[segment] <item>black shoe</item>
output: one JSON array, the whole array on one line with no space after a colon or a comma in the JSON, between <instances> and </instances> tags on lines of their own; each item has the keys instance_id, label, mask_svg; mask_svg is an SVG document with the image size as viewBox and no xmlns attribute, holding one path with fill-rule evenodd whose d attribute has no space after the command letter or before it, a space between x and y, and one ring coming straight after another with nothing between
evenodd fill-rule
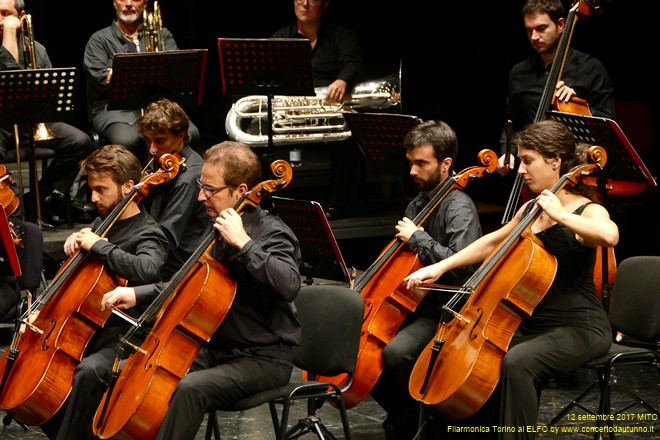
<instances>
[{"instance_id":1,"label":"black shoe","mask_svg":"<svg viewBox=\"0 0 660 440\"><path fill-rule=\"evenodd\" d=\"M53 225L59 226L67 223L67 203L65 195L61 192L57 190L54 190L44 198L41 204L41 212L42 220Z\"/></svg>"}]
</instances>

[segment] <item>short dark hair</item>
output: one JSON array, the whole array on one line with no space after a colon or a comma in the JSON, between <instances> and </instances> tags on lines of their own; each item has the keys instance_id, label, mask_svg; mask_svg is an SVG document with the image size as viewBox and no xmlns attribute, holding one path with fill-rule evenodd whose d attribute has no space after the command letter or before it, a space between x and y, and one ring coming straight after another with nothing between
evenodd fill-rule
<instances>
[{"instance_id":1,"label":"short dark hair","mask_svg":"<svg viewBox=\"0 0 660 440\"><path fill-rule=\"evenodd\" d=\"M456 134L452 128L444 122L439 120L430 120L416 125L404 138L403 144L407 151L423 145L430 144L433 146L435 157L439 162L448 157L452 159L452 168L458 153L458 143Z\"/></svg>"},{"instance_id":2,"label":"short dark hair","mask_svg":"<svg viewBox=\"0 0 660 440\"><path fill-rule=\"evenodd\" d=\"M523 17L528 14L536 14L543 13L547 14L554 23L557 23L559 19L564 17L565 11L561 0L527 0L521 9L521 16Z\"/></svg>"}]
</instances>

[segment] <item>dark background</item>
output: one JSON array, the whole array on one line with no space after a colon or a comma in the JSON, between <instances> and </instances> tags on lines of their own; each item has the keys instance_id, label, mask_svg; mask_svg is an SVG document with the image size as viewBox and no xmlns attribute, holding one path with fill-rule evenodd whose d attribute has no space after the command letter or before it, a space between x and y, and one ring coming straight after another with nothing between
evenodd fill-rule
<instances>
[{"instance_id":1,"label":"dark background","mask_svg":"<svg viewBox=\"0 0 660 440\"><path fill-rule=\"evenodd\" d=\"M381 78L397 71L402 62L403 113L417 116L423 120L443 119L457 131L460 148L457 170L473 164L480 149L489 148L497 151L506 94L506 79L511 65L532 53L519 12L522 0L470 2L461 1L389 2L370 0L332 0L328 15L355 28L361 40L369 78ZM209 145L225 139L224 121L228 109L236 98L223 96L221 92L217 37L238 38L268 38L276 29L294 20L292 0L218 1L187 1L161 0L160 5L164 26L172 31L180 49L205 48L209 49L202 107L187 109ZM653 110L654 126L658 127L659 114L657 77L651 63L658 53L657 17L660 10L657 0L625 1L621 0L601 1L600 12L579 20L573 34L571 46L597 56L606 66L614 86L616 99L642 101ZM26 0L28 12L32 14L36 39L46 45L54 67L78 66L82 77L82 58L87 39L95 31L110 24L114 16L112 0L104 0L72 4L43 0ZM622 234L628 244L641 243L632 252L658 253L658 233L649 216L651 205L640 209L617 210L619 225L632 231ZM476 197L492 203L505 203L511 188L494 178L486 187L475 189ZM658 161L655 149L641 157L653 175L657 175ZM79 94L78 117L80 124L87 124L84 92ZM564 2L567 9L572 2Z\"/></svg>"}]
</instances>

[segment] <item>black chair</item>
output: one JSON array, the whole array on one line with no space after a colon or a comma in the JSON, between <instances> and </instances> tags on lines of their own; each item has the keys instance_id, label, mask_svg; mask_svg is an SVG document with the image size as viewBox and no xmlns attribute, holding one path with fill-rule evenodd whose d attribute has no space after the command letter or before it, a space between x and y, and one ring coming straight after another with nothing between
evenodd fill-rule
<instances>
[{"instance_id":1,"label":"black chair","mask_svg":"<svg viewBox=\"0 0 660 440\"><path fill-rule=\"evenodd\" d=\"M615 373L621 366L644 365L654 367L660 372L660 256L632 256L622 261L618 266L612 292L612 300L609 313L610 321L614 330L624 335L624 340L630 339L631 343L626 344L614 342L608 353L587 363L582 367L596 372L597 380L566 406L547 424L552 427L574 408L577 407L592 415L599 415L597 427L606 425L613 427L618 415L634 406L640 406L650 413L649 420L656 420L660 413L657 408L658 402L654 402L655 407L647 402L622 382L626 375ZM611 406L612 392L618 388L632 400L620 409L613 410ZM585 399L596 388L600 394L598 411L594 412L584 404ZM596 433L594 438L601 438L602 433ZM614 433L610 432L610 438L614 439Z\"/></svg>"},{"instance_id":2,"label":"black chair","mask_svg":"<svg viewBox=\"0 0 660 440\"><path fill-rule=\"evenodd\" d=\"M217 408L209 412L206 439L220 439L220 431L218 425L216 411L245 411L268 402L276 440L294 439L308 433L314 433L321 439L337 439L324 425L315 413L328 399L340 411L345 440L351 440L351 435L348 417L342 394L351 384L357 359L364 308L364 301L357 292L346 287L326 285L303 286L295 302L302 327L302 344L293 350L294 365L313 377L317 376L333 377L346 373L349 377L343 388L331 382L293 380L287 385L259 393L249 397L228 408ZM289 429L289 419L291 407L294 401L303 399L307 401L307 416L299 420L297 424ZM278 414L277 404L282 404L281 418Z\"/></svg>"}]
</instances>

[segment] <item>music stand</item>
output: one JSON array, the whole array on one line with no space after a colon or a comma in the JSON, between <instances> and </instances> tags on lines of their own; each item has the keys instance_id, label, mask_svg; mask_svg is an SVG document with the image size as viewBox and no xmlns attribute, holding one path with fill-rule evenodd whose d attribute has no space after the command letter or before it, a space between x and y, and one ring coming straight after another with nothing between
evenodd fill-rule
<instances>
[{"instance_id":1,"label":"music stand","mask_svg":"<svg viewBox=\"0 0 660 440\"><path fill-rule=\"evenodd\" d=\"M376 171L386 174L396 174L400 188L403 195L403 166L405 162L405 152L403 146L403 141L412 128L423 121L418 117L409 115L378 113L342 112L344 118L363 155Z\"/></svg>"},{"instance_id":2,"label":"music stand","mask_svg":"<svg viewBox=\"0 0 660 440\"><path fill-rule=\"evenodd\" d=\"M301 275L305 275L305 284L313 284L313 277L350 283L350 275L336 241L320 204L314 201L301 200L272 196L270 200L275 213L292 229L300 243L302 256Z\"/></svg>"},{"instance_id":3,"label":"music stand","mask_svg":"<svg viewBox=\"0 0 660 440\"><path fill-rule=\"evenodd\" d=\"M2 270L0 271L3 275L7 275L6 270L7 268L4 263L9 262L9 266L13 275L17 276L21 276L22 274L15 245L11 236L8 219L4 209L0 209L0 235L3 246L3 248L0 252L0 263L2 263Z\"/></svg>"},{"instance_id":4,"label":"music stand","mask_svg":"<svg viewBox=\"0 0 660 440\"><path fill-rule=\"evenodd\" d=\"M69 68L33 69L4 71L0 72L0 118L16 127L23 124L28 125L30 155L29 162L30 185L33 189L30 193L30 220L36 223L40 228L44 225L41 218L36 161L36 154L33 129L35 123L69 120L73 118L77 87L77 70L74 66ZM19 169L19 176L22 181L21 172L20 151L17 151L17 161ZM34 216L36 211L36 220Z\"/></svg>"},{"instance_id":5,"label":"music stand","mask_svg":"<svg viewBox=\"0 0 660 440\"><path fill-rule=\"evenodd\" d=\"M607 161L599 179L599 185L605 201L608 189L612 181L634 182L656 188L657 183L616 122L610 119L598 117L586 116L561 112L551 111L547 113L549 117L567 126L572 132L578 141L603 147L607 153ZM611 286L607 283L608 278L607 269L607 252L603 251L603 279L602 302L606 309L609 310L610 290Z\"/></svg>"},{"instance_id":6,"label":"music stand","mask_svg":"<svg viewBox=\"0 0 660 440\"><path fill-rule=\"evenodd\" d=\"M646 184L651 187L656 187L657 183L629 141L616 122L611 119L559 112L550 111L548 116L567 126L572 132L578 141L603 147L607 153L607 160L601 176L612 181L625 181Z\"/></svg>"},{"instance_id":7,"label":"music stand","mask_svg":"<svg viewBox=\"0 0 660 440\"><path fill-rule=\"evenodd\" d=\"M192 49L171 51L136 53L118 53L113 56L112 79L109 85L108 110L132 110L144 108L148 104L159 99L165 98L175 101L184 107L191 106L200 106L202 102L207 53L208 49Z\"/></svg>"},{"instance_id":8,"label":"music stand","mask_svg":"<svg viewBox=\"0 0 660 440\"><path fill-rule=\"evenodd\" d=\"M308 40L300 38L250 39L218 38L221 76L223 94L236 96L263 95L267 96L268 156L274 157L272 121L272 100L275 94L291 96L315 96L311 72L310 52L311 48ZM265 162L269 163L268 157Z\"/></svg>"}]
</instances>

